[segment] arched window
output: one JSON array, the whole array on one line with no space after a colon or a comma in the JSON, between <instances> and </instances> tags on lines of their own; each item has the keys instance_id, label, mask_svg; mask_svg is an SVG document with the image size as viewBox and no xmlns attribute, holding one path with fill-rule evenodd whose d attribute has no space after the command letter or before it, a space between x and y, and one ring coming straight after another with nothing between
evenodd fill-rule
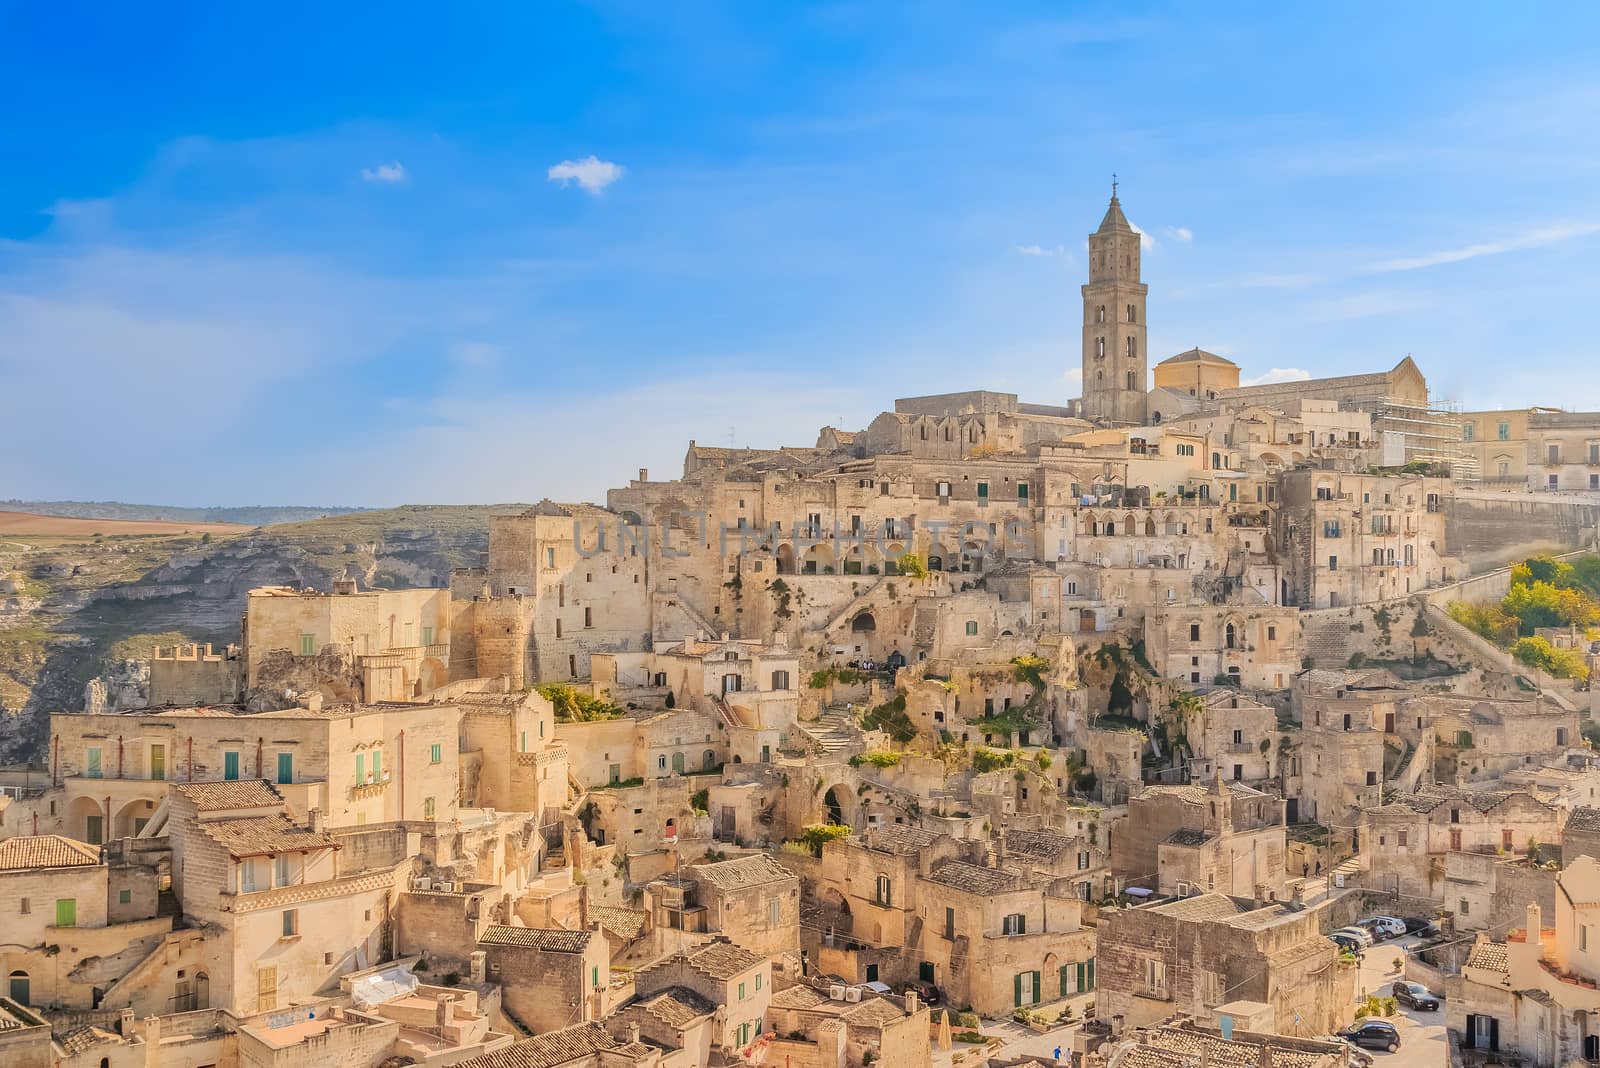
<instances>
[{"instance_id":1,"label":"arched window","mask_svg":"<svg viewBox=\"0 0 1600 1068\"><path fill-rule=\"evenodd\" d=\"M1126 340L1127 357L1132 358L1137 357L1136 339L1130 336Z\"/></svg>"},{"instance_id":2,"label":"arched window","mask_svg":"<svg viewBox=\"0 0 1600 1068\"><path fill-rule=\"evenodd\" d=\"M1106 316L1106 307L1103 305L1099 305L1097 309L1095 321L1098 323L1104 323Z\"/></svg>"},{"instance_id":3,"label":"arched window","mask_svg":"<svg viewBox=\"0 0 1600 1068\"><path fill-rule=\"evenodd\" d=\"M1102 336L1097 338L1096 349L1096 356L1102 358L1105 356L1105 338Z\"/></svg>"},{"instance_id":4,"label":"arched window","mask_svg":"<svg viewBox=\"0 0 1600 1068\"><path fill-rule=\"evenodd\" d=\"M435 819L436 811L436 803L435 798L430 796L425 798L423 804L423 817L426 821Z\"/></svg>"},{"instance_id":5,"label":"arched window","mask_svg":"<svg viewBox=\"0 0 1600 1068\"><path fill-rule=\"evenodd\" d=\"M1234 623L1230 622L1225 626L1225 647L1233 650L1236 646L1236 629Z\"/></svg>"},{"instance_id":6,"label":"arched window","mask_svg":"<svg viewBox=\"0 0 1600 1068\"><path fill-rule=\"evenodd\" d=\"M1104 378L1104 374L1103 370L1096 370L1096 379L1097 383L1103 383Z\"/></svg>"},{"instance_id":7,"label":"arched window","mask_svg":"<svg viewBox=\"0 0 1600 1068\"><path fill-rule=\"evenodd\" d=\"M1136 373L1133 371L1128 371L1126 376L1127 380L1127 390L1136 390Z\"/></svg>"},{"instance_id":8,"label":"arched window","mask_svg":"<svg viewBox=\"0 0 1600 1068\"><path fill-rule=\"evenodd\" d=\"M951 430L947 425L944 429L944 440L949 441L951 440Z\"/></svg>"},{"instance_id":9,"label":"arched window","mask_svg":"<svg viewBox=\"0 0 1600 1068\"><path fill-rule=\"evenodd\" d=\"M878 905L889 906L892 902L892 886L890 878L884 874L879 874L876 878L876 901Z\"/></svg>"}]
</instances>

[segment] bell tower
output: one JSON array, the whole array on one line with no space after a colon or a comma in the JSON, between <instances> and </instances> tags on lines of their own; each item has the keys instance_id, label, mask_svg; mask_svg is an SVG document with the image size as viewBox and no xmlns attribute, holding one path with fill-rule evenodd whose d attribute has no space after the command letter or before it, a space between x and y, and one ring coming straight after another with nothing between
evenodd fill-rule
<instances>
[{"instance_id":1,"label":"bell tower","mask_svg":"<svg viewBox=\"0 0 1600 1068\"><path fill-rule=\"evenodd\" d=\"M1082 287L1083 305L1082 381L1084 418L1104 426L1145 425L1148 384L1145 310L1147 286L1140 281L1141 238L1122 213L1114 179L1109 207L1097 230L1088 236L1089 260L1089 282Z\"/></svg>"}]
</instances>

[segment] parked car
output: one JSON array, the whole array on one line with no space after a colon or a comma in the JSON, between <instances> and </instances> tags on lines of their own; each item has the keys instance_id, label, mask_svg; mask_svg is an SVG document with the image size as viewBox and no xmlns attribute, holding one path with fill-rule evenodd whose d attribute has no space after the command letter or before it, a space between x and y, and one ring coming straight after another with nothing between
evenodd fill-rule
<instances>
[{"instance_id":1,"label":"parked car","mask_svg":"<svg viewBox=\"0 0 1600 1068\"><path fill-rule=\"evenodd\" d=\"M939 989L934 983L923 981L907 984L905 992L910 993L915 993L922 1003L929 1005L938 1005L941 1000L941 994Z\"/></svg>"},{"instance_id":2,"label":"parked car","mask_svg":"<svg viewBox=\"0 0 1600 1068\"><path fill-rule=\"evenodd\" d=\"M1406 917L1402 919L1407 933L1416 934L1423 937L1434 937L1439 933L1439 929L1434 921L1420 917Z\"/></svg>"},{"instance_id":3,"label":"parked car","mask_svg":"<svg viewBox=\"0 0 1600 1068\"><path fill-rule=\"evenodd\" d=\"M1365 947L1358 941L1352 937L1335 932L1326 936L1337 945L1341 951L1359 955Z\"/></svg>"},{"instance_id":4,"label":"parked car","mask_svg":"<svg viewBox=\"0 0 1600 1068\"><path fill-rule=\"evenodd\" d=\"M1399 936L1405 933L1404 922L1391 917L1379 916L1360 920L1354 925L1369 932L1375 941L1379 941Z\"/></svg>"},{"instance_id":5,"label":"parked car","mask_svg":"<svg viewBox=\"0 0 1600 1068\"><path fill-rule=\"evenodd\" d=\"M1359 1047L1374 1049L1382 1049L1391 1052L1398 1050L1400 1043L1400 1036L1395 1026L1387 1021L1379 1020L1367 1020L1339 1032L1339 1036Z\"/></svg>"},{"instance_id":6,"label":"parked car","mask_svg":"<svg viewBox=\"0 0 1600 1068\"><path fill-rule=\"evenodd\" d=\"M1441 997L1429 991L1426 987L1419 983L1401 980L1393 983L1391 992L1399 1004L1427 1012L1437 1011L1440 1007Z\"/></svg>"},{"instance_id":7,"label":"parked car","mask_svg":"<svg viewBox=\"0 0 1600 1068\"><path fill-rule=\"evenodd\" d=\"M1344 936L1358 942L1362 948L1371 947L1375 941L1374 935L1361 927L1351 926L1334 930L1331 934Z\"/></svg>"}]
</instances>

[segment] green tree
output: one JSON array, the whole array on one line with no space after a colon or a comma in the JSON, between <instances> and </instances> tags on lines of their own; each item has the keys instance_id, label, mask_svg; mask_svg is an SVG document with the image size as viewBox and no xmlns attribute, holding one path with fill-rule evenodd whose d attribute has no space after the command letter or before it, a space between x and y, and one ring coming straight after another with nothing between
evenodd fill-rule
<instances>
[{"instance_id":1,"label":"green tree","mask_svg":"<svg viewBox=\"0 0 1600 1068\"><path fill-rule=\"evenodd\" d=\"M922 579L927 577L928 573L926 562L920 554L913 552L909 552L900 557L898 564L900 573L908 577Z\"/></svg>"}]
</instances>

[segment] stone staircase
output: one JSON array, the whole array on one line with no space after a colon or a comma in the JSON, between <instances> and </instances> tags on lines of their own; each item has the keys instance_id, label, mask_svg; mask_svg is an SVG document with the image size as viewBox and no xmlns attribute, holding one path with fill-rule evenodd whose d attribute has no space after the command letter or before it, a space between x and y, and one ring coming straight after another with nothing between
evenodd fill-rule
<instances>
[{"instance_id":1,"label":"stone staircase","mask_svg":"<svg viewBox=\"0 0 1600 1068\"><path fill-rule=\"evenodd\" d=\"M831 707L824 710L817 721L799 725L813 752L823 756L845 756L860 748L860 729L852 712L840 707Z\"/></svg>"}]
</instances>

